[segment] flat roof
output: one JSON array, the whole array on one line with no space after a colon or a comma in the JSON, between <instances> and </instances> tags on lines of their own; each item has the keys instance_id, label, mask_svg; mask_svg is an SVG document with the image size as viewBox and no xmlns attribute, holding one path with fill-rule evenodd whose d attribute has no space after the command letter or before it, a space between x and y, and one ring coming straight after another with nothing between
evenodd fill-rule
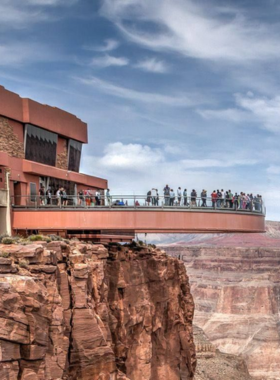
<instances>
[{"instance_id":1,"label":"flat roof","mask_svg":"<svg viewBox=\"0 0 280 380\"><path fill-rule=\"evenodd\" d=\"M0 86L0 115L4 117L18 121L24 124L28 123L56 133L62 136L76 140L84 143L88 143L87 124L72 114L58 108L47 105L44 105L28 98L22 98L17 94L7 90L2 86Z\"/></svg>"}]
</instances>

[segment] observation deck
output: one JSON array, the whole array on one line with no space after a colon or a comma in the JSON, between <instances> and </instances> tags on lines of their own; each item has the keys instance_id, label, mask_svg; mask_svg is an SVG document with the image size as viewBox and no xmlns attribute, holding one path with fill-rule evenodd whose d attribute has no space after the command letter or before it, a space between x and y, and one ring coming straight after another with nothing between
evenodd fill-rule
<instances>
[{"instance_id":1,"label":"observation deck","mask_svg":"<svg viewBox=\"0 0 280 380\"><path fill-rule=\"evenodd\" d=\"M58 200L54 197L48 200L44 197L33 196L16 202L12 201L12 228L15 233L38 233L49 234L53 233L68 237L76 236L82 238L103 239L110 241L127 241L132 239L136 233L251 233L265 232L265 208L264 203L258 203L253 201L243 209L233 203L212 204L211 198L207 198L206 206L202 207L202 201L199 197L194 201L189 198L181 204L175 203L171 207L164 197L160 197L156 205L146 201L146 196L130 196L122 195L110 197L109 202L105 197L101 197L99 206L88 201L87 197L79 198L79 196L67 196L67 201L63 206L63 199ZM13 203L22 204L16 207Z\"/></svg>"}]
</instances>

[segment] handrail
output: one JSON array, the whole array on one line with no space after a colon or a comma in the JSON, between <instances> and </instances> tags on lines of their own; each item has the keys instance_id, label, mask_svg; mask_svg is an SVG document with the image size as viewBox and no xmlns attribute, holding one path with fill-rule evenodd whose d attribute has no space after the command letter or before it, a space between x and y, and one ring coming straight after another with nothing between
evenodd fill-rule
<instances>
[{"instance_id":1,"label":"handrail","mask_svg":"<svg viewBox=\"0 0 280 380\"><path fill-rule=\"evenodd\" d=\"M239 200L219 198L205 197L184 196L180 197L140 195L113 195L107 196L102 194L98 196L88 194L86 195L69 195L57 197L56 195L24 195L11 197L11 205L15 208L26 208L30 209L47 208L59 208L63 209L76 208L105 208L112 209L120 207L123 208L137 208L173 209L171 208L188 209L221 210L251 212L263 215L266 214L265 204L263 198L255 197L249 200Z\"/></svg>"}]
</instances>

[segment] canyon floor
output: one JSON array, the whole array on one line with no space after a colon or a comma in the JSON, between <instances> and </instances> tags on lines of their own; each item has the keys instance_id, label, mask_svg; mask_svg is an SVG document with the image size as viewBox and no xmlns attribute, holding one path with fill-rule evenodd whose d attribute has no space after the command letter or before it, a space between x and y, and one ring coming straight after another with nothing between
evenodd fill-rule
<instances>
[{"instance_id":1,"label":"canyon floor","mask_svg":"<svg viewBox=\"0 0 280 380\"><path fill-rule=\"evenodd\" d=\"M251 376L258 380L280 380L280 374L280 232L280 223L274 222L267 222L267 234L191 235L184 235L170 236L170 243L163 241L161 246L171 255L180 258L185 264L190 280L192 293L195 303L195 312L194 323L204 330L213 345L225 354L241 355L245 359Z\"/></svg>"}]
</instances>

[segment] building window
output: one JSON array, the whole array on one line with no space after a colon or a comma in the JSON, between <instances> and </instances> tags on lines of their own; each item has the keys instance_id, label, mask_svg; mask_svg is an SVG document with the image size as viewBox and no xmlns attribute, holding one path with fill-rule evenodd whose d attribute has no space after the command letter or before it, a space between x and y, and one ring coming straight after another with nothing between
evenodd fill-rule
<instances>
[{"instance_id":1,"label":"building window","mask_svg":"<svg viewBox=\"0 0 280 380\"><path fill-rule=\"evenodd\" d=\"M25 127L25 159L41 163L52 166L56 166L56 160L57 138L58 138L57 134L48 131L28 124Z\"/></svg>"},{"instance_id":2,"label":"building window","mask_svg":"<svg viewBox=\"0 0 280 380\"><path fill-rule=\"evenodd\" d=\"M30 201L32 202L36 202L36 198L37 194L36 185L35 183L30 183Z\"/></svg>"},{"instance_id":3,"label":"building window","mask_svg":"<svg viewBox=\"0 0 280 380\"><path fill-rule=\"evenodd\" d=\"M68 148L69 155L68 164L68 168L70 171L79 172L81 155L82 147L82 143L79 142L71 139L69 141L69 150Z\"/></svg>"}]
</instances>

